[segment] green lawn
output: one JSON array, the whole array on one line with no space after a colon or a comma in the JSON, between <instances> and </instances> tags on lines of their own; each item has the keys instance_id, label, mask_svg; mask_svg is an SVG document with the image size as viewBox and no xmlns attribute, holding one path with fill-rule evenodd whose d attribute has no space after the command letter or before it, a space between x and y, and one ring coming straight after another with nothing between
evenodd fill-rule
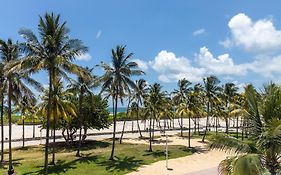
<instances>
[{"instance_id":1,"label":"green lawn","mask_svg":"<svg viewBox=\"0 0 281 175\"><path fill-rule=\"evenodd\" d=\"M75 157L75 148L68 148L66 149L64 144L61 144L57 150L56 159L57 157L57 166L50 166L49 170L50 174L59 174L78 175L76 174L90 175L94 174L103 175L107 174L118 175L124 174L136 170L140 165L148 164L165 159L164 146L153 146L153 152L148 152L148 145L136 145L124 143L120 145L118 142L116 145L116 154L115 161L112 162L108 160L111 150L111 145L110 141L107 140L103 141L90 141L85 144L82 151L84 157L80 158ZM25 149L14 149L13 153L14 163L14 168L17 174L24 175L41 174L44 154L44 147L40 146L28 147ZM195 150L190 150L183 146L169 146L169 158L175 158L190 155ZM7 172L7 165L6 165L0 169L0 174L3 174ZM7 153L4 158L7 160Z\"/></svg>"}]
</instances>

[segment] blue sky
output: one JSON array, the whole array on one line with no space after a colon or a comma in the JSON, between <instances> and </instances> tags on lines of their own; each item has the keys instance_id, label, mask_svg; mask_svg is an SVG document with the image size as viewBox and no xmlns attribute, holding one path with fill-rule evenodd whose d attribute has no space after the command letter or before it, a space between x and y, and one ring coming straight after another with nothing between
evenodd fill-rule
<instances>
[{"instance_id":1,"label":"blue sky","mask_svg":"<svg viewBox=\"0 0 281 175\"><path fill-rule=\"evenodd\" d=\"M135 61L139 62L146 73L145 79L150 83L158 82L162 84L165 90L171 91L175 88L177 80L185 77L193 82L200 82L202 78L211 74L217 75L223 81L235 82L240 88L246 83L252 83L259 87L271 80L279 83L281 79L281 24L280 1L257 1L233 0L229 1L177 0L144 0L140 1L132 0L122 0L118 1L110 0L97 1L91 0L76 1L72 0L48 0L44 1L32 0L1 1L0 12L0 38L4 39L11 38L22 41L18 33L19 28L30 28L36 33L39 16L47 12L60 13L63 20L67 21L67 25L71 31L71 37L81 39L90 50L88 54L81 57L76 62L80 65L94 66L102 61L110 62L111 49L118 45L127 45L127 52L133 52ZM34 76L34 77L43 83L47 84L46 74L42 73ZM102 70L96 69L95 74L101 74Z\"/></svg>"}]
</instances>

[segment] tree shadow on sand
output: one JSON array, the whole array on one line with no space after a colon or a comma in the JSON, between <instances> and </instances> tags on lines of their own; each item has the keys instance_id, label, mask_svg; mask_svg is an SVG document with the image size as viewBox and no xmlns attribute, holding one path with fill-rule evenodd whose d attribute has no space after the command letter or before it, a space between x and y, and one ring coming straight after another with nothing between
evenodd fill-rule
<instances>
[{"instance_id":1,"label":"tree shadow on sand","mask_svg":"<svg viewBox=\"0 0 281 175\"><path fill-rule=\"evenodd\" d=\"M100 162L98 164L102 166L105 166L107 171L112 172L129 171L127 170L133 171L137 170L137 168L143 164L143 160L138 160L133 156L129 157L127 156L123 157L119 157L115 156L115 159L112 161L109 160Z\"/></svg>"}]
</instances>

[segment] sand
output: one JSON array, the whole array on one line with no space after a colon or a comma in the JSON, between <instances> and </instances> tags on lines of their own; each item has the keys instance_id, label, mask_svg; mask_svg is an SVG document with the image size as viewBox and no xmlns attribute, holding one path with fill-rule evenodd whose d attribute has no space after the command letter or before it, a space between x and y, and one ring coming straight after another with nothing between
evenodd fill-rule
<instances>
[{"instance_id":1,"label":"sand","mask_svg":"<svg viewBox=\"0 0 281 175\"><path fill-rule=\"evenodd\" d=\"M173 159L168 160L168 166L169 170L167 170L166 165L166 161L160 161L149 165L145 165L141 167L136 171L128 174L129 175L197 175L201 174L216 175L218 174L217 168L220 162L228 156L234 155L231 153L227 153L222 151L216 150L206 150L206 144L200 142L202 139L191 139L191 147L196 147L199 151L189 156ZM178 137L168 137L169 145L187 145L187 139L183 139ZM150 142L141 140L133 139L127 139L123 141L126 142L136 144L148 144ZM158 139L163 141L154 143L154 145L161 145L165 144L164 139L166 138L162 137L163 138Z\"/></svg>"}]
</instances>

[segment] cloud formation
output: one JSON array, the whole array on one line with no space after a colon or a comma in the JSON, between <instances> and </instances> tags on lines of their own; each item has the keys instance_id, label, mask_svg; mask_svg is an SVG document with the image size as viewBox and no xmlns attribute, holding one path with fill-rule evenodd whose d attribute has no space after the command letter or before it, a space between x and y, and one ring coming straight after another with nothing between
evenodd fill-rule
<instances>
[{"instance_id":1,"label":"cloud formation","mask_svg":"<svg viewBox=\"0 0 281 175\"><path fill-rule=\"evenodd\" d=\"M281 46L281 30L277 30L274 25L271 19L262 19L254 21L244 13L239 13L231 18L228 24L231 34L232 35L220 43L226 47L238 46L244 49L245 51L257 53L271 52L276 50L280 50Z\"/></svg>"},{"instance_id":2,"label":"cloud formation","mask_svg":"<svg viewBox=\"0 0 281 175\"><path fill-rule=\"evenodd\" d=\"M151 67L159 74L158 78L160 81L167 82L174 82L180 79L185 78L193 82L197 82L201 81L204 74L205 74L205 70L200 68L193 67L191 64L189 59L184 57L177 57L173 52L169 52L165 50L161 50L158 54L153 61L150 62Z\"/></svg>"},{"instance_id":3,"label":"cloud formation","mask_svg":"<svg viewBox=\"0 0 281 175\"><path fill-rule=\"evenodd\" d=\"M213 55L209 50L208 48L204 46L205 47L200 48L200 51L198 55L197 56L197 60L200 66L206 69L210 74L225 75L244 75L247 73L248 65L249 64L245 64L235 65L233 59L227 54L219 55L216 59Z\"/></svg>"},{"instance_id":4,"label":"cloud formation","mask_svg":"<svg viewBox=\"0 0 281 175\"><path fill-rule=\"evenodd\" d=\"M163 82L176 82L177 80L185 78L193 82L198 82L202 81L202 78L211 75L221 76L228 80L232 80L234 76L247 76L249 72L256 73L264 77L273 79L281 73L281 55L273 57L267 57L257 58L253 61L248 63L236 64L229 54L224 54L215 56L210 52L208 48L204 46L200 49L199 53L195 54L195 58L193 61L185 57L178 57L175 53L164 50L160 51L154 59L154 60L149 62L149 64L152 68L152 69L158 73L158 79Z\"/></svg>"},{"instance_id":5,"label":"cloud formation","mask_svg":"<svg viewBox=\"0 0 281 175\"><path fill-rule=\"evenodd\" d=\"M200 28L202 29L199 29L193 32L192 35L195 36L201 35L207 32L206 31L204 28Z\"/></svg>"}]
</instances>

